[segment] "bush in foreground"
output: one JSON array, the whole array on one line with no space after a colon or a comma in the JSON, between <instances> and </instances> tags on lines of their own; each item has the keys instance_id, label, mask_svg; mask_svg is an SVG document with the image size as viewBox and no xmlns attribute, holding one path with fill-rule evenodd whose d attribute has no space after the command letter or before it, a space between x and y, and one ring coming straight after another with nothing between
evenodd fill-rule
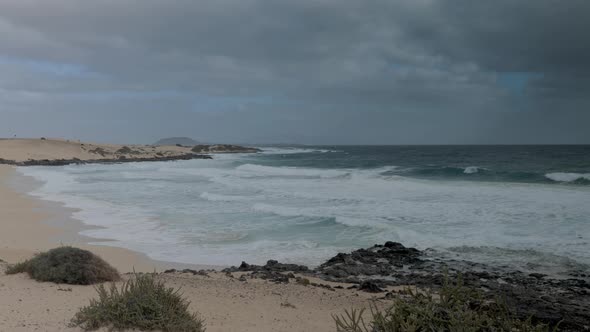
<instances>
[{"instance_id":1,"label":"bush in foreground","mask_svg":"<svg viewBox=\"0 0 590 332\"><path fill-rule=\"evenodd\" d=\"M464 286L459 278L456 285L450 285L447 279L442 289L435 295L431 292L422 293L409 291L409 296L405 298L397 298L391 307L385 310L379 310L375 307L371 307L370 315L365 315L365 309L347 311L342 316L333 315L338 332L405 332L412 331L416 332L431 331L461 331L484 332L503 331L526 332L540 332L557 331L557 327L551 330L548 326L541 324L533 324L530 319L523 321L511 316L506 305L502 301L488 302L484 301L480 293ZM370 320L368 324L364 321L367 317Z\"/></svg>"},{"instance_id":2,"label":"bush in foreground","mask_svg":"<svg viewBox=\"0 0 590 332\"><path fill-rule=\"evenodd\" d=\"M197 315L189 312L188 307L190 303L179 294L179 290L167 288L162 281L157 281L154 274L143 274L127 281L118 289L114 284L108 289L103 285L97 286L98 298L91 300L90 305L81 309L72 320L70 326L79 327L85 330L94 330L103 327L116 330L132 329L147 330L199 332L205 331L203 322Z\"/></svg>"},{"instance_id":3,"label":"bush in foreground","mask_svg":"<svg viewBox=\"0 0 590 332\"><path fill-rule=\"evenodd\" d=\"M13 274L27 272L31 278L40 281L48 281L58 283L86 285L102 282L119 280L119 274L117 270L99 257L88 251L72 247L59 247L37 255L31 259L25 261L11 266L6 271L7 274Z\"/></svg>"}]
</instances>

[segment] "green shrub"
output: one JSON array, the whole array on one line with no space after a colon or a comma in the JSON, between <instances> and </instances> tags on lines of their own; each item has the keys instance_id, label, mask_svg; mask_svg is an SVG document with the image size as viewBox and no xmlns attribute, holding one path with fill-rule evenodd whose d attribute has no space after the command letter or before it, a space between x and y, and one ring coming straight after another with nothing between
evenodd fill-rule
<instances>
[{"instance_id":1,"label":"green shrub","mask_svg":"<svg viewBox=\"0 0 590 332\"><path fill-rule=\"evenodd\" d=\"M124 146L120 148L115 152L118 154L129 154L135 151L132 150L132 149L127 146Z\"/></svg>"},{"instance_id":2,"label":"green shrub","mask_svg":"<svg viewBox=\"0 0 590 332\"><path fill-rule=\"evenodd\" d=\"M5 272L7 275L21 273L28 272L28 269L30 260L26 260L28 261L21 262L14 264L9 265L6 270Z\"/></svg>"},{"instance_id":3,"label":"green shrub","mask_svg":"<svg viewBox=\"0 0 590 332\"><path fill-rule=\"evenodd\" d=\"M155 274L143 274L127 281L118 289L114 284L108 289L102 284L97 287L98 299L91 300L90 305L81 309L74 317L70 323L71 327L79 327L85 330L94 330L103 327L116 330L130 329L172 331L185 331L198 332L205 331L203 321L195 314L191 314L188 310L189 302L180 296L178 289L166 288L163 282L156 281Z\"/></svg>"},{"instance_id":4,"label":"green shrub","mask_svg":"<svg viewBox=\"0 0 590 332\"><path fill-rule=\"evenodd\" d=\"M7 274L13 274L27 272L31 278L40 281L47 281L59 283L87 285L102 282L119 280L119 274L117 270L99 257L88 251L72 247L59 247L37 255L31 259L11 266L6 271Z\"/></svg>"},{"instance_id":5,"label":"green shrub","mask_svg":"<svg viewBox=\"0 0 590 332\"><path fill-rule=\"evenodd\" d=\"M507 307L502 301L489 302L484 300L480 292L463 286L461 279L459 278L456 285L451 285L447 280L440 291L436 294L430 291L423 293L408 290L409 297L395 299L392 306L385 310L379 310L374 305L366 316L364 309L347 311L342 315L333 315L336 325L337 332L400 332L449 331L480 332L505 331L526 332L546 332L551 330L548 326L540 324L533 324L530 319L523 321L511 316ZM557 332L557 326L552 330ZM364 320L368 318L369 324Z\"/></svg>"},{"instance_id":6,"label":"green shrub","mask_svg":"<svg viewBox=\"0 0 590 332\"><path fill-rule=\"evenodd\" d=\"M304 286L309 286L311 284L310 280L306 278L299 277L297 278L296 279L296 283L297 283Z\"/></svg>"},{"instance_id":7,"label":"green shrub","mask_svg":"<svg viewBox=\"0 0 590 332\"><path fill-rule=\"evenodd\" d=\"M192 152L197 153L208 152L210 147L209 145L195 145L191 150Z\"/></svg>"}]
</instances>

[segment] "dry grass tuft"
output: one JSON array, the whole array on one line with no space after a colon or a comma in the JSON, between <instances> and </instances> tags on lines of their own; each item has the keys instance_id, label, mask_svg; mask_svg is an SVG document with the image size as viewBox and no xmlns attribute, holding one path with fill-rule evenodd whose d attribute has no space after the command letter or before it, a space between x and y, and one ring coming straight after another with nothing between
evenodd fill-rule
<instances>
[{"instance_id":1,"label":"dry grass tuft","mask_svg":"<svg viewBox=\"0 0 590 332\"><path fill-rule=\"evenodd\" d=\"M98 298L91 300L90 305L81 309L72 320L70 326L79 327L85 330L95 330L103 327L112 330L119 330L136 329L144 331L150 330L188 332L200 332L205 331L203 320L196 314L189 312L188 308L190 303L182 297L178 290L166 287L162 281L156 281L156 274L137 274L134 278L127 281L118 289L114 283L108 290L104 285L97 286Z\"/></svg>"}]
</instances>

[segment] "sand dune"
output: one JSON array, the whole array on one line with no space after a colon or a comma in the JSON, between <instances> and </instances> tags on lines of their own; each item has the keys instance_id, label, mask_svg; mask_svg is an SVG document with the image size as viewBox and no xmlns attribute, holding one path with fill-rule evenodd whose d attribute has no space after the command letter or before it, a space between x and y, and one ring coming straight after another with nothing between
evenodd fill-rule
<instances>
[{"instance_id":1,"label":"sand dune","mask_svg":"<svg viewBox=\"0 0 590 332\"><path fill-rule=\"evenodd\" d=\"M206 154L225 153L251 153L258 152L258 149L226 144L200 145L194 147L176 146L130 145L100 144L58 139L0 139L0 164L27 165L59 165L77 162L109 162L150 161L184 159L206 159L211 158Z\"/></svg>"},{"instance_id":2,"label":"sand dune","mask_svg":"<svg viewBox=\"0 0 590 332\"><path fill-rule=\"evenodd\" d=\"M83 161L88 161L104 159L110 159L117 160L121 158L150 158L179 156L192 153L190 147L166 146L130 145L99 144L57 139L2 139L0 142L0 159L11 160L18 162L23 162L29 160L40 160L79 159Z\"/></svg>"}]
</instances>

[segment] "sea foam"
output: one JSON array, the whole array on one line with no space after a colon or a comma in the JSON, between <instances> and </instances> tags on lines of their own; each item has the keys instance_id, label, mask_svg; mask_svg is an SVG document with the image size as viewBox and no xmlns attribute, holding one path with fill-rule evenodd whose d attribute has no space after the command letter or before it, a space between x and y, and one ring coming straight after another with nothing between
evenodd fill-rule
<instances>
[{"instance_id":1,"label":"sea foam","mask_svg":"<svg viewBox=\"0 0 590 332\"><path fill-rule=\"evenodd\" d=\"M589 180L590 182L590 173L574 173L554 172L556 173L551 173L545 174L545 177L553 181L560 182L574 182L580 180Z\"/></svg>"},{"instance_id":2,"label":"sea foam","mask_svg":"<svg viewBox=\"0 0 590 332\"><path fill-rule=\"evenodd\" d=\"M471 174L478 173L479 169L478 167L474 166L469 166L464 169L464 173L467 174Z\"/></svg>"},{"instance_id":3,"label":"sea foam","mask_svg":"<svg viewBox=\"0 0 590 332\"><path fill-rule=\"evenodd\" d=\"M270 259L314 265L339 252L387 241L396 241L422 249L434 247L439 250L460 246L475 248L482 245L513 250L523 263L527 249L569 257L580 262L590 263L590 248L587 237L590 232L587 216L590 212L586 203L590 194L587 186L564 186L547 183L525 184L502 182L448 181L415 179L404 176L397 167L350 168L292 167L278 164L276 156L254 155L228 155L212 160L198 160L158 163L18 168L21 173L33 176L44 183L34 194L46 199L63 202L69 207L81 209L74 216L88 224L102 227L85 231L86 236L115 240L104 244L126 247L145 253L155 259L198 264L238 264L242 260L259 265ZM564 173L556 178L574 180L588 177L586 173ZM454 171L460 173L474 170L468 167Z\"/></svg>"}]
</instances>

